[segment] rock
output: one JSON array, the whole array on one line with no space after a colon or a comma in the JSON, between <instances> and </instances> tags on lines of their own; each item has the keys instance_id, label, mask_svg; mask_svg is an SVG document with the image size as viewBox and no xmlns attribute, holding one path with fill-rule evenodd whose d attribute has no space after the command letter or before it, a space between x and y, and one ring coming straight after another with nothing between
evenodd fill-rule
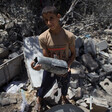
<instances>
[{"instance_id":1,"label":"rock","mask_svg":"<svg viewBox=\"0 0 112 112\"><path fill-rule=\"evenodd\" d=\"M83 45L83 41L79 36L77 39L76 37L75 44L75 48L79 48Z\"/></svg>"},{"instance_id":2,"label":"rock","mask_svg":"<svg viewBox=\"0 0 112 112\"><path fill-rule=\"evenodd\" d=\"M11 54L7 57L10 59L11 59L18 56L19 54L15 52Z\"/></svg>"},{"instance_id":3,"label":"rock","mask_svg":"<svg viewBox=\"0 0 112 112\"><path fill-rule=\"evenodd\" d=\"M112 82L108 79L106 78L105 80L100 82L100 84L105 91L110 95L112 95Z\"/></svg>"},{"instance_id":4,"label":"rock","mask_svg":"<svg viewBox=\"0 0 112 112\"><path fill-rule=\"evenodd\" d=\"M70 87L75 89L78 88L79 84L78 80L77 79L73 81L70 81L69 85Z\"/></svg>"},{"instance_id":5,"label":"rock","mask_svg":"<svg viewBox=\"0 0 112 112\"><path fill-rule=\"evenodd\" d=\"M0 43L5 43L6 42L7 44L8 38L8 32L3 30L0 30Z\"/></svg>"},{"instance_id":6,"label":"rock","mask_svg":"<svg viewBox=\"0 0 112 112\"><path fill-rule=\"evenodd\" d=\"M85 53L89 53L93 55L94 56L95 56L97 52L96 49L95 45L96 47L96 45L94 40L90 38L91 39L85 39L84 42L84 51Z\"/></svg>"},{"instance_id":7,"label":"rock","mask_svg":"<svg viewBox=\"0 0 112 112\"><path fill-rule=\"evenodd\" d=\"M13 27L14 27L14 22L8 22L5 26L6 31L7 30Z\"/></svg>"},{"instance_id":8,"label":"rock","mask_svg":"<svg viewBox=\"0 0 112 112\"><path fill-rule=\"evenodd\" d=\"M97 63L92 57L90 54L83 54L82 56L82 60L84 64L88 69L90 71L94 71L99 67Z\"/></svg>"},{"instance_id":9,"label":"rock","mask_svg":"<svg viewBox=\"0 0 112 112\"><path fill-rule=\"evenodd\" d=\"M9 100L10 104L16 104L17 102L16 98L10 98Z\"/></svg>"},{"instance_id":10,"label":"rock","mask_svg":"<svg viewBox=\"0 0 112 112\"><path fill-rule=\"evenodd\" d=\"M76 88L78 89L74 89L70 87L68 89L68 93L69 99L73 98L73 97L77 98L81 98L82 94L82 91L80 87Z\"/></svg>"},{"instance_id":11,"label":"rock","mask_svg":"<svg viewBox=\"0 0 112 112\"><path fill-rule=\"evenodd\" d=\"M104 33L107 34L112 35L112 29L108 29L104 30Z\"/></svg>"},{"instance_id":12,"label":"rock","mask_svg":"<svg viewBox=\"0 0 112 112\"><path fill-rule=\"evenodd\" d=\"M109 55L108 61L111 65L112 63L112 55Z\"/></svg>"},{"instance_id":13,"label":"rock","mask_svg":"<svg viewBox=\"0 0 112 112\"><path fill-rule=\"evenodd\" d=\"M96 46L98 50L99 51L100 51L104 50L108 48L108 44L106 40L104 40L96 44Z\"/></svg>"},{"instance_id":14,"label":"rock","mask_svg":"<svg viewBox=\"0 0 112 112\"><path fill-rule=\"evenodd\" d=\"M6 58L9 54L9 50L6 48L0 47L0 58Z\"/></svg>"},{"instance_id":15,"label":"rock","mask_svg":"<svg viewBox=\"0 0 112 112\"><path fill-rule=\"evenodd\" d=\"M0 104L3 106L10 105L10 102L8 98L2 98L4 99L0 100Z\"/></svg>"},{"instance_id":16,"label":"rock","mask_svg":"<svg viewBox=\"0 0 112 112\"><path fill-rule=\"evenodd\" d=\"M112 73L112 65L110 64L106 64L102 66L102 68L107 74Z\"/></svg>"},{"instance_id":17,"label":"rock","mask_svg":"<svg viewBox=\"0 0 112 112\"><path fill-rule=\"evenodd\" d=\"M3 27L1 26L5 25L5 20L2 14L0 12L0 27Z\"/></svg>"},{"instance_id":18,"label":"rock","mask_svg":"<svg viewBox=\"0 0 112 112\"><path fill-rule=\"evenodd\" d=\"M83 99L80 99L76 101L76 105L77 104L84 107L88 107L88 106Z\"/></svg>"},{"instance_id":19,"label":"rock","mask_svg":"<svg viewBox=\"0 0 112 112\"><path fill-rule=\"evenodd\" d=\"M98 82L99 80L99 75L97 73L93 72L94 73L89 73L87 74L88 78L91 82Z\"/></svg>"}]
</instances>

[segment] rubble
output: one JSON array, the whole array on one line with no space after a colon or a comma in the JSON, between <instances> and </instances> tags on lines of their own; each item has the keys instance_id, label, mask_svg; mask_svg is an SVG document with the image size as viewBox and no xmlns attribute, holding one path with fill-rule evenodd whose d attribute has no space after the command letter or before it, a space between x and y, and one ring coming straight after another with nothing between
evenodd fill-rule
<instances>
[{"instance_id":1,"label":"rubble","mask_svg":"<svg viewBox=\"0 0 112 112\"><path fill-rule=\"evenodd\" d=\"M64 1L60 0L60 2L54 1L58 4L60 3L65 5L67 9L60 12L64 15L60 22L63 27L73 32L76 36L75 46L76 48L76 59L73 63L71 67L71 74L72 74L67 97L70 102L74 105L76 105L81 108L85 112L89 112L90 110L93 112L112 112L112 90L111 86L112 80L112 24L111 17L112 12L105 15L105 11L111 12L111 2L102 1L96 2L96 0L93 1L83 0L83 2L79 0L73 0L62 2ZM0 86L13 80L12 79L18 75L21 77L21 80L25 80L27 78L27 74L30 81L26 82L22 89L24 89L26 99L29 106L29 112L35 112L34 108L36 104L35 102L36 98L36 92L41 83L43 70L39 71L35 71L31 69L30 64L33 59L38 55L42 55L39 47L38 40L38 35L46 29L40 15L41 10L45 4L49 4L53 0L45 1L45 3L41 3L34 0L30 1L24 0L21 3L21 0L16 1L12 0L8 1L9 0L5 0L0 2ZM23 101L22 96L20 92L20 87L19 90L14 93L8 93L3 88L0 93L0 112L17 112L22 111L22 107ZM59 100L61 95L61 91L57 83L56 83L51 90L45 97L46 103L50 108L57 104ZM27 72L23 70L26 66ZM23 57L24 59L25 67L23 63ZM108 3L105 6L104 3ZM26 74L24 77L24 71ZM7 5L9 7L6 9ZM96 8L93 6L97 6ZM5 86L9 84L3 85ZM52 106L50 105L55 104ZM24 58L23 54L24 52Z\"/></svg>"},{"instance_id":2,"label":"rubble","mask_svg":"<svg viewBox=\"0 0 112 112\"><path fill-rule=\"evenodd\" d=\"M112 95L112 81L111 83L109 79L105 79L105 80L100 82L101 87L109 94Z\"/></svg>"}]
</instances>

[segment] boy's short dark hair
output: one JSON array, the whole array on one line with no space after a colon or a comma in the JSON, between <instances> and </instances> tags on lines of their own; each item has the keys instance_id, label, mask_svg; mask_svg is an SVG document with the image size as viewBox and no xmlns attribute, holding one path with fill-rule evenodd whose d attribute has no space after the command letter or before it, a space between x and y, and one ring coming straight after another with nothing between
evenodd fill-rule
<instances>
[{"instance_id":1,"label":"boy's short dark hair","mask_svg":"<svg viewBox=\"0 0 112 112\"><path fill-rule=\"evenodd\" d=\"M55 6L48 6L44 7L42 11L42 15L46 13L53 13L57 15L58 13L58 12Z\"/></svg>"}]
</instances>

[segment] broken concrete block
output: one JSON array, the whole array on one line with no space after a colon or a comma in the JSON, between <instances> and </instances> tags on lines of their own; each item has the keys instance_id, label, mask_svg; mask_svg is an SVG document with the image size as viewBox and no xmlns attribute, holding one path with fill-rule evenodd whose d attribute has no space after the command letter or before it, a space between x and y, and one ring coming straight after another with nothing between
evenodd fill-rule
<instances>
[{"instance_id":1,"label":"broken concrete block","mask_svg":"<svg viewBox=\"0 0 112 112\"><path fill-rule=\"evenodd\" d=\"M8 32L4 30L0 29L0 43L6 43L8 41L9 35L8 37ZM0 25L1 23L1 15L0 17Z\"/></svg>"},{"instance_id":2,"label":"broken concrete block","mask_svg":"<svg viewBox=\"0 0 112 112\"><path fill-rule=\"evenodd\" d=\"M82 38L79 37L75 39L75 48L79 48L83 45L83 41Z\"/></svg>"},{"instance_id":3,"label":"broken concrete block","mask_svg":"<svg viewBox=\"0 0 112 112\"><path fill-rule=\"evenodd\" d=\"M99 63L100 67L101 66L105 64L106 63L106 59L104 58L99 60L98 59Z\"/></svg>"},{"instance_id":4,"label":"broken concrete block","mask_svg":"<svg viewBox=\"0 0 112 112\"><path fill-rule=\"evenodd\" d=\"M99 75L97 73L93 72L94 73L89 73L87 74L88 78L91 82L97 82L99 79Z\"/></svg>"},{"instance_id":5,"label":"broken concrete block","mask_svg":"<svg viewBox=\"0 0 112 112\"><path fill-rule=\"evenodd\" d=\"M74 81L70 81L69 85L70 87L75 89L78 88L79 84L78 80L76 78Z\"/></svg>"},{"instance_id":6,"label":"broken concrete block","mask_svg":"<svg viewBox=\"0 0 112 112\"><path fill-rule=\"evenodd\" d=\"M109 106L112 107L112 96L108 94L107 93L105 97L107 101Z\"/></svg>"},{"instance_id":7,"label":"broken concrete block","mask_svg":"<svg viewBox=\"0 0 112 112\"><path fill-rule=\"evenodd\" d=\"M100 82L101 87L109 94L112 95L112 82L108 79L106 78L105 80Z\"/></svg>"},{"instance_id":8,"label":"broken concrete block","mask_svg":"<svg viewBox=\"0 0 112 112\"><path fill-rule=\"evenodd\" d=\"M9 99L10 103L11 104L16 104L17 102L16 98L11 98Z\"/></svg>"},{"instance_id":9,"label":"broken concrete block","mask_svg":"<svg viewBox=\"0 0 112 112\"><path fill-rule=\"evenodd\" d=\"M94 71L98 68L98 64L97 63L92 57L90 54L83 54L85 55L81 55L83 56L81 57L84 64L87 68L89 71Z\"/></svg>"},{"instance_id":10,"label":"broken concrete block","mask_svg":"<svg viewBox=\"0 0 112 112\"><path fill-rule=\"evenodd\" d=\"M107 73L103 71L102 70L99 74L100 78L100 80L104 80L107 75Z\"/></svg>"},{"instance_id":11,"label":"broken concrete block","mask_svg":"<svg viewBox=\"0 0 112 112\"><path fill-rule=\"evenodd\" d=\"M94 40L90 38L91 39L85 39L84 42L84 51L85 53L89 53L93 55L94 56L95 56L97 52L96 49L96 45Z\"/></svg>"},{"instance_id":12,"label":"broken concrete block","mask_svg":"<svg viewBox=\"0 0 112 112\"><path fill-rule=\"evenodd\" d=\"M101 51L98 53L105 58L109 58L109 54L105 52Z\"/></svg>"},{"instance_id":13,"label":"broken concrete block","mask_svg":"<svg viewBox=\"0 0 112 112\"><path fill-rule=\"evenodd\" d=\"M75 98L80 98L82 96L82 92L80 87L76 88L78 89L74 89L70 87L68 89L68 93L69 99L73 98L75 95Z\"/></svg>"},{"instance_id":14,"label":"broken concrete block","mask_svg":"<svg viewBox=\"0 0 112 112\"><path fill-rule=\"evenodd\" d=\"M112 35L112 29L108 29L104 30L104 33L107 34Z\"/></svg>"},{"instance_id":15,"label":"broken concrete block","mask_svg":"<svg viewBox=\"0 0 112 112\"><path fill-rule=\"evenodd\" d=\"M97 47L98 51L100 51L104 50L108 48L108 44L106 40L104 40L96 44L96 49Z\"/></svg>"},{"instance_id":16,"label":"broken concrete block","mask_svg":"<svg viewBox=\"0 0 112 112\"><path fill-rule=\"evenodd\" d=\"M110 64L106 64L102 66L102 69L108 74L112 72L112 65Z\"/></svg>"},{"instance_id":17,"label":"broken concrete block","mask_svg":"<svg viewBox=\"0 0 112 112\"><path fill-rule=\"evenodd\" d=\"M103 104L104 102L106 106L107 105L106 107L109 107L107 106L112 107L112 96L108 94L107 95L103 89L103 91L99 89L95 89L92 94L94 98L95 97L97 100L97 97L101 99L105 99L104 100ZM102 106L103 106L103 105L102 104Z\"/></svg>"},{"instance_id":18,"label":"broken concrete block","mask_svg":"<svg viewBox=\"0 0 112 112\"><path fill-rule=\"evenodd\" d=\"M80 99L76 101L76 105L77 104L84 107L88 107L88 106L83 99Z\"/></svg>"},{"instance_id":19,"label":"broken concrete block","mask_svg":"<svg viewBox=\"0 0 112 112\"><path fill-rule=\"evenodd\" d=\"M8 56L9 59L11 59L18 56L19 54L16 52L13 53Z\"/></svg>"},{"instance_id":20,"label":"broken concrete block","mask_svg":"<svg viewBox=\"0 0 112 112\"><path fill-rule=\"evenodd\" d=\"M4 98L0 100L0 104L3 106L10 105L10 102L8 98Z\"/></svg>"}]
</instances>

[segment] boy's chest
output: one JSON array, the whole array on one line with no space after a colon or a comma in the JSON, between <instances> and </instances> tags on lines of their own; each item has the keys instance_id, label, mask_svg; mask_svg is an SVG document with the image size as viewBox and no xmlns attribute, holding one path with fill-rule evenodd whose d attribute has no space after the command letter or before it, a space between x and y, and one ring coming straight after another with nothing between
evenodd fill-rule
<instances>
[{"instance_id":1,"label":"boy's chest","mask_svg":"<svg viewBox=\"0 0 112 112\"><path fill-rule=\"evenodd\" d=\"M58 48L67 47L68 45L68 41L65 35L59 35L61 36L56 35L55 36L49 37L47 43L47 47L50 48Z\"/></svg>"},{"instance_id":2,"label":"boy's chest","mask_svg":"<svg viewBox=\"0 0 112 112\"><path fill-rule=\"evenodd\" d=\"M49 38L47 43L47 47L49 52L50 57L52 57L53 59L54 55L57 55L57 58L61 59L65 59L67 55L68 50L68 46L69 46L67 38L64 36L57 36L59 37L54 36L53 38Z\"/></svg>"}]
</instances>

